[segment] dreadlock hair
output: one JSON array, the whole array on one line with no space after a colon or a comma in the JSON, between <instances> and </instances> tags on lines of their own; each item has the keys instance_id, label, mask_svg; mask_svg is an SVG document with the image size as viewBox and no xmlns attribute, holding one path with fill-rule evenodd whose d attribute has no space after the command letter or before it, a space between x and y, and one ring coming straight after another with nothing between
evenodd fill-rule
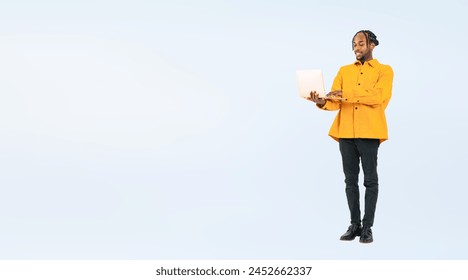
<instances>
[{"instance_id":1,"label":"dreadlock hair","mask_svg":"<svg viewBox=\"0 0 468 280\"><path fill-rule=\"evenodd\" d=\"M368 30L360 30L353 36L352 41L352 47L354 50L354 45L353 47L354 42L354 38L355 38L357 34L362 33L365 35L366 39L366 44L367 48L369 46L369 42L374 43L375 46L378 46L379 44L379 40L378 42L377 37L372 31Z\"/></svg>"}]
</instances>

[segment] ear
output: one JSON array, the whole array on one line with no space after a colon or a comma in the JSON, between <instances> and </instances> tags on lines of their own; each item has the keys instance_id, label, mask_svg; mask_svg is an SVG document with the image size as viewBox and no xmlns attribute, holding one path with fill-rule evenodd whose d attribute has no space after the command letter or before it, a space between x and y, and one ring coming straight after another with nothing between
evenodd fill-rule
<instances>
[{"instance_id":1,"label":"ear","mask_svg":"<svg viewBox=\"0 0 468 280\"><path fill-rule=\"evenodd\" d=\"M369 46L371 51L373 51L373 50L375 47L375 43L370 43L370 45Z\"/></svg>"}]
</instances>

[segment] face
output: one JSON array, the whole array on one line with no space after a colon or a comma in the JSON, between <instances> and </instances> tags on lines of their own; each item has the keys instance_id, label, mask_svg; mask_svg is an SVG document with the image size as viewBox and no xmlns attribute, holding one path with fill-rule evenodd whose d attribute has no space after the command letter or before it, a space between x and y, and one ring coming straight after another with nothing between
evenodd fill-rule
<instances>
[{"instance_id":1,"label":"face","mask_svg":"<svg viewBox=\"0 0 468 280\"><path fill-rule=\"evenodd\" d=\"M364 33L358 33L355 37L353 41L353 49L356 56L356 59L361 61L365 61L369 60L372 56L372 51L375 46L373 43L369 43L369 45L367 45L367 41L366 37Z\"/></svg>"}]
</instances>

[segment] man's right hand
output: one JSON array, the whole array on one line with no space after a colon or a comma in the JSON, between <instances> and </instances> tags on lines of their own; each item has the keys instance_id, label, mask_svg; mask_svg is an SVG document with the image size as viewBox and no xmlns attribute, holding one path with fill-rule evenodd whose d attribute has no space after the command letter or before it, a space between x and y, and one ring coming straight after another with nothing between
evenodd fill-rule
<instances>
[{"instance_id":1,"label":"man's right hand","mask_svg":"<svg viewBox=\"0 0 468 280\"><path fill-rule=\"evenodd\" d=\"M316 91L312 91L310 94L310 97L307 97L306 99L311 101L317 104L317 105L321 106L325 105L326 101L326 99L322 98L320 98L318 93Z\"/></svg>"}]
</instances>

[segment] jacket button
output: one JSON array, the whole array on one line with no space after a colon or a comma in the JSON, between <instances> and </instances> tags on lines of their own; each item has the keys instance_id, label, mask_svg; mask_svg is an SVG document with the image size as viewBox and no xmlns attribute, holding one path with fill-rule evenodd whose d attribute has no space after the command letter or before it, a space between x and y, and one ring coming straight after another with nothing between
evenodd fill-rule
<instances>
[{"instance_id":1,"label":"jacket button","mask_svg":"<svg viewBox=\"0 0 468 280\"><path fill-rule=\"evenodd\" d=\"M360 85L360 83L357 84Z\"/></svg>"},{"instance_id":2,"label":"jacket button","mask_svg":"<svg viewBox=\"0 0 468 280\"><path fill-rule=\"evenodd\" d=\"M359 107L355 107L356 111L358 108Z\"/></svg>"}]
</instances>

